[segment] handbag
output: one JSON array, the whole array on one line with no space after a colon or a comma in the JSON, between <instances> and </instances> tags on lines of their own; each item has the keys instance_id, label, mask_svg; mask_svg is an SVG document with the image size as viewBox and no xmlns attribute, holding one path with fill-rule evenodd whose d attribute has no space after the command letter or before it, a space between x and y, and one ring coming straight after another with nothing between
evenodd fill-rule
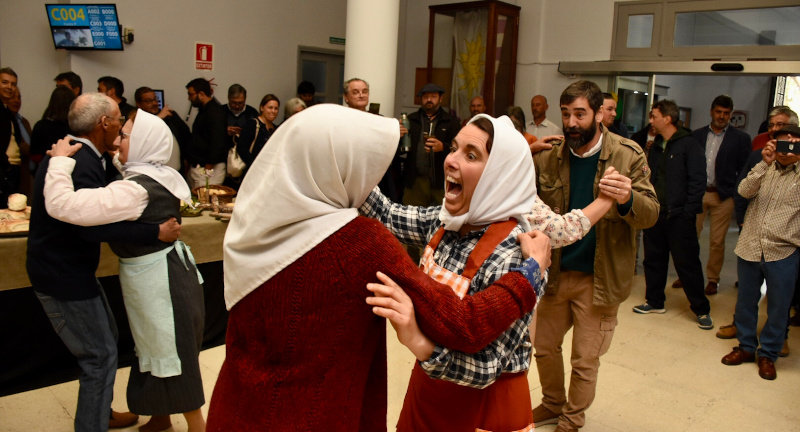
<instances>
[{"instance_id":1,"label":"handbag","mask_svg":"<svg viewBox=\"0 0 800 432\"><path fill-rule=\"evenodd\" d=\"M235 178L241 177L246 167L245 162L241 158L238 153L235 145L229 149L227 157L227 163L226 167L228 175Z\"/></svg>"},{"instance_id":2,"label":"handbag","mask_svg":"<svg viewBox=\"0 0 800 432\"><path fill-rule=\"evenodd\" d=\"M227 173L232 177L237 178L242 176L247 166L238 153L236 144L229 150L227 157ZM259 132L260 124L257 119L253 119L256 121L256 129L253 141L250 147L250 151L251 153Z\"/></svg>"}]
</instances>

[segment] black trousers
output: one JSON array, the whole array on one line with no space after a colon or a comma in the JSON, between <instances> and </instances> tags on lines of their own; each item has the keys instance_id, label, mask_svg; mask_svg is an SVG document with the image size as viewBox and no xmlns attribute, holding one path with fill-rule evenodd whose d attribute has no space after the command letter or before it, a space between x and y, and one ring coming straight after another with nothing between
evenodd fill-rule
<instances>
[{"instance_id":1,"label":"black trousers","mask_svg":"<svg viewBox=\"0 0 800 432\"><path fill-rule=\"evenodd\" d=\"M699 256L700 249L695 224L696 216L681 214L668 219L666 213L661 212L658 221L653 227L644 230L643 244L645 253L643 262L646 285L646 299L649 305L660 309L664 307L669 258L671 252L676 271L683 285L683 289L690 304L691 310L697 315L709 314L710 305L704 293L704 280L701 262Z\"/></svg>"},{"instance_id":2,"label":"black trousers","mask_svg":"<svg viewBox=\"0 0 800 432\"><path fill-rule=\"evenodd\" d=\"M796 309L796 313L800 314L800 272L796 281L795 289L792 302L792 306Z\"/></svg>"}]
</instances>

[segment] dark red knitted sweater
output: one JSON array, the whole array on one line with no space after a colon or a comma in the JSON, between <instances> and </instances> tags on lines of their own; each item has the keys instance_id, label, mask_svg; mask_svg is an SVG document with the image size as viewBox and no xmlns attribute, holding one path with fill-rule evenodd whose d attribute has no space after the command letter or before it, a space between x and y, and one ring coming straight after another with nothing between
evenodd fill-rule
<instances>
[{"instance_id":1,"label":"dark red knitted sweater","mask_svg":"<svg viewBox=\"0 0 800 432\"><path fill-rule=\"evenodd\" d=\"M533 308L536 300L531 287L522 275L512 272L502 277L490 288L460 301L449 287L436 283L418 269L394 237L377 221L358 217L325 240L231 308L227 336L226 356L211 399L207 431L385 431L387 403L386 327L384 319L374 315L364 299L372 294L365 288L368 282L377 282L376 271L382 271L403 287L414 303L416 316L421 329L433 340L452 349L468 352L476 352L495 339L517 319Z\"/></svg>"}]
</instances>

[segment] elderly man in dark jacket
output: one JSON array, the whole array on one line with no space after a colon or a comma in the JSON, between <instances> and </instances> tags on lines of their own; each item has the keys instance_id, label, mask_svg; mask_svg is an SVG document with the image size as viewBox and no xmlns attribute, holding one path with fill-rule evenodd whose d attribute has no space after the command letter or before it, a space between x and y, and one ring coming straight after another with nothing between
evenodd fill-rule
<instances>
[{"instance_id":1,"label":"elderly man in dark jacket","mask_svg":"<svg viewBox=\"0 0 800 432\"><path fill-rule=\"evenodd\" d=\"M661 204L658 221L653 227L644 230L644 264L646 287L646 302L633 308L634 313L665 313L665 288L670 251L692 311L698 316L698 327L708 330L714 327L709 315L710 305L704 293L702 267L699 256L699 243L695 225L697 214L702 213L702 202L706 184L706 163L701 146L687 130L677 127L678 107L672 100L664 100L654 103L650 116L650 124L659 135L651 148L647 162L652 168L651 181Z\"/></svg>"}]
</instances>

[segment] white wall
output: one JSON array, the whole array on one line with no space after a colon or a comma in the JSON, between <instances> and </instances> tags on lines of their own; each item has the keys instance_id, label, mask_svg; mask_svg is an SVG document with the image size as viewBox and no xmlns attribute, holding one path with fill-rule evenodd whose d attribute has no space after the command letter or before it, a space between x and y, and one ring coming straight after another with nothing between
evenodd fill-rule
<instances>
[{"instance_id":1,"label":"white wall","mask_svg":"<svg viewBox=\"0 0 800 432\"><path fill-rule=\"evenodd\" d=\"M582 77L571 78L558 73L558 61L585 61L608 60L610 56L612 35L614 0L595 0L591 1L571 0L527 0L519 3L523 8L520 23L521 27L531 26L533 31L538 33L535 39L540 47L532 50L530 60L520 57L520 63L535 61L533 65L518 69L517 80L516 104L526 109L526 116L530 108L530 100L534 94L542 94L547 98L549 105L547 117L559 125L561 124L558 102L561 92L571 83ZM598 83L602 89L607 90L605 77L583 77ZM533 87L522 84L524 80L532 80Z\"/></svg>"},{"instance_id":2,"label":"white wall","mask_svg":"<svg viewBox=\"0 0 800 432\"><path fill-rule=\"evenodd\" d=\"M226 3L210 0L117 0L117 6L122 25L135 28L136 41L122 52L58 52L53 47L44 6L47 0L0 0L0 65L13 67L19 74L23 98L22 113L32 120L38 119L46 104L53 85L52 79L58 72L72 69L83 77L86 91L95 89L97 78L103 75L117 76L126 83L126 97L131 99L135 89L142 85L165 89L168 104L182 114L188 110L184 85L194 77L215 78L217 97L225 103L227 86L237 81L248 89L250 105L256 105L265 92L275 93L283 101L294 95L297 78L297 54L299 46L342 50L342 46L329 44L328 37L345 37L346 0L238 0ZM530 120L529 101L534 94L544 94L550 103L548 118L560 124L558 101L561 91L575 79L560 74L557 70L559 61L609 60L613 28L614 0L507 0L521 8L515 103L523 108ZM676 77L658 76L658 82L670 86L670 98L680 99L679 105L693 107L693 126L705 116L711 99L718 94L727 93L734 97L738 108L750 110L752 127L756 127L766 114L768 79L753 77ZM458 0L401 0L395 112L413 111L414 72L417 67L426 67L429 5L454 3ZM194 41L214 42L218 57L213 72L194 71L193 59ZM604 90L608 88L606 78L585 76L599 83Z\"/></svg>"},{"instance_id":3,"label":"white wall","mask_svg":"<svg viewBox=\"0 0 800 432\"><path fill-rule=\"evenodd\" d=\"M311 1L241 0L222 2L211 0L116 0L121 25L135 28L135 41L120 52L56 51L53 46L44 5L56 1L24 0L0 0L0 65L13 67L18 74L23 97L22 113L32 121L38 120L46 105L53 87L53 77L63 71L72 70L82 77L85 91L95 91L97 78L106 75L116 76L125 83L125 95L133 105L133 94L136 88L143 85L164 89L168 105L183 115L188 111L185 84L195 77L214 78L214 93L223 104L227 101L227 86L240 82L248 91L248 104L257 106L263 94L274 93L284 102L295 94L297 79L297 54L299 46L343 50L342 45L330 45L328 37L345 37L346 0ZM215 69L210 72L195 71L193 59L195 41L215 43L216 54Z\"/></svg>"}]
</instances>

